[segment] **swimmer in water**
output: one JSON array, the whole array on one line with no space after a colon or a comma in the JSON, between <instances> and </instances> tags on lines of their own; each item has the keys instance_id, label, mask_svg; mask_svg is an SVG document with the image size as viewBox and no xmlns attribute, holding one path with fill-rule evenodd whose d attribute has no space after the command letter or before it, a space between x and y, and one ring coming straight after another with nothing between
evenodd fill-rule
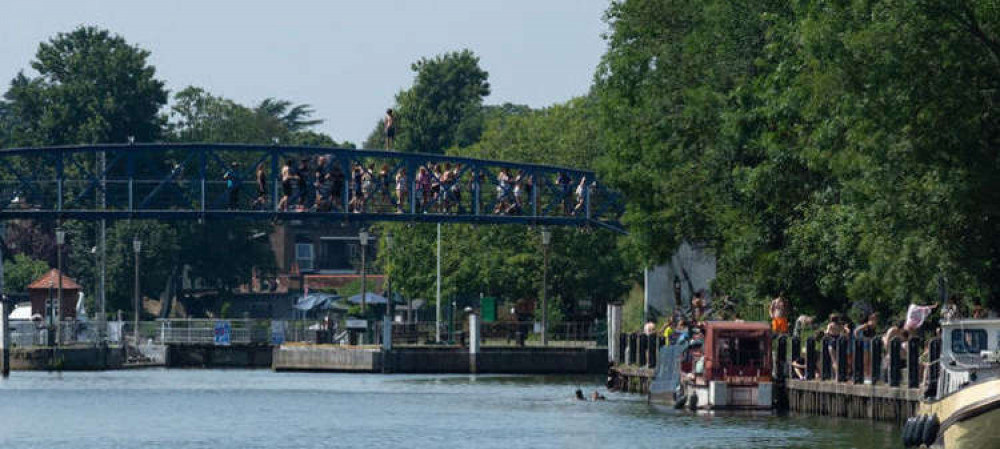
<instances>
[{"instance_id":1,"label":"swimmer in water","mask_svg":"<svg viewBox=\"0 0 1000 449\"><path fill-rule=\"evenodd\" d=\"M583 394L581 389L577 389L575 392L575 399L579 400L583 400L585 401L586 399Z\"/></svg>"},{"instance_id":2,"label":"swimmer in water","mask_svg":"<svg viewBox=\"0 0 1000 449\"><path fill-rule=\"evenodd\" d=\"M599 393L599 392L595 390L592 395L591 400L594 401L601 401L606 400L606 397L600 394Z\"/></svg>"}]
</instances>

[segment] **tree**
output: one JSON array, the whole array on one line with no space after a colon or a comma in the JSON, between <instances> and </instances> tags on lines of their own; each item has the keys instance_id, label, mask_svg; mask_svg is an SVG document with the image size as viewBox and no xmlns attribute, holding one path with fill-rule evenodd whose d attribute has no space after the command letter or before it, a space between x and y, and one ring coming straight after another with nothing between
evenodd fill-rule
<instances>
[{"instance_id":1,"label":"tree","mask_svg":"<svg viewBox=\"0 0 1000 449\"><path fill-rule=\"evenodd\" d=\"M995 268L997 256L996 160L1000 141L1000 120L990 111L996 98L999 17L987 1L831 2L670 1L631 0L614 2L607 12L609 48L596 74L594 93L600 105L601 138L608 155L600 162L609 180L628 194L631 241L654 261L663 261L681 239L708 242L717 254L720 272L714 288L749 299L784 291L799 305L818 312L847 309L852 302L868 302L896 314L909 302L926 302L935 297L939 280L945 280L966 296L1000 298Z\"/></svg>"},{"instance_id":2,"label":"tree","mask_svg":"<svg viewBox=\"0 0 1000 449\"><path fill-rule=\"evenodd\" d=\"M488 73L479 67L479 58L467 49L437 56L431 59L423 58L410 66L417 75L412 87L396 96L399 127L395 144L399 151L441 153L453 146L467 146L478 140L482 127L481 109L483 98L489 95Z\"/></svg>"},{"instance_id":3,"label":"tree","mask_svg":"<svg viewBox=\"0 0 1000 449\"><path fill-rule=\"evenodd\" d=\"M24 254L16 254L11 259L4 261L4 282L6 291L13 292L25 292L28 285L36 279L40 277L50 270L49 266L46 262L34 259Z\"/></svg>"},{"instance_id":4,"label":"tree","mask_svg":"<svg viewBox=\"0 0 1000 449\"><path fill-rule=\"evenodd\" d=\"M140 142L154 141L160 137L163 121L158 112L168 99L163 82L155 78L155 68L147 63L149 52L129 44L121 37L94 27L81 27L69 33L61 33L46 43L41 43L31 66L40 75L31 79L22 72L13 79L5 96L11 145L23 146L112 142L125 143L130 135Z\"/></svg>"}]
</instances>

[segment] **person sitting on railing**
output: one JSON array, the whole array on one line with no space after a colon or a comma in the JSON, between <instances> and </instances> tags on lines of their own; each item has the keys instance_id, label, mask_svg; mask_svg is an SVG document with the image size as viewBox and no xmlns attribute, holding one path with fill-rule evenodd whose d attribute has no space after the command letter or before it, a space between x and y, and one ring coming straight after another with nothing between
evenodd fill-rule
<instances>
[{"instance_id":1,"label":"person sitting on railing","mask_svg":"<svg viewBox=\"0 0 1000 449\"><path fill-rule=\"evenodd\" d=\"M805 370L806 372L806 363L803 357L799 356L792 361L790 365L792 369L793 373L795 379L800 380L806 380Z\"/></svg>"}]
</instances>

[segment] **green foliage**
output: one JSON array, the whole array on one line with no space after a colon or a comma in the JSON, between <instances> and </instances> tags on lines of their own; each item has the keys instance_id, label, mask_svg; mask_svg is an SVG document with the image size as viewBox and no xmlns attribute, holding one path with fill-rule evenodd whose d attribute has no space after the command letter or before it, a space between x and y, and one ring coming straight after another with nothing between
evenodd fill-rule
<instances>
[{"instance_id":1,"label":"green foliage","mask_svg":"<svg viewBox=\"0 0 1000 449\"><path fill-rule=\"evenodd\" d=\"M741 298L761 298L784 290L799 307L822 313L867 301L886 311L898 311L907 303L936 300L938 278L948 279L951 289L967 296L989 296L994 306L1000 305L1000 278L994 264L1000 249L996 166L1000 144L1000 118L991 112L998 98L1000 58L997 9L986 1L951 2L931 0L912 2L646 1L616 1L607 11L609 49L597 71L594 92L600 104L603 146L609 151L601 163L611 182L625 191L630 201L627 220L633 230L631 243L658 261L665 260L680 240L708 241L719 258L719 277L714 288Z\"/></svg>"},{"instance_id":2,"label":"green foliage","mask_svg":"<svg viewBox=\"0 0 1000 449\"><path fill-rule=\"evenodd\" d=\"M80 27L71 32L59 34L49 41L41 44L30 66L40 75L32 79L20 72L13 80L5 95L7 115L5 129L9 140L5 144L22 146L113 142L124 143L130 135L140 142L156 141L161 135L163 121L158 112L168 99L163 82L155 78L155 68L146 63L150 52L128 44L123 38L94 27Z\"/></svg>"},{"instance_id":3,"label":"green foliage","mask_svg":"<svg viewBox=\"0 0 1000 449\"><path fill-rule=\"evenodd\" d=\"M399 93L396 98L398 127L395 148L401 151L433 153L441 153L453 146L467 146L478 140L482 129L481 107L483 98L489 95L488 73L479 67L479 59L469 49L437 56L430 59L424 57L410 66L417 75L411 89ZM371 136L367 143L377 143ZM374 133L380 133L382 128L377 128Z\"/></svg>"},{"instance_id":4,"label":"green foliage","mask_svg":"<svg viewBox=\"0 0 1000 449\"><path fill-rule=\"evenodd\" d=\"M50 268L46 262L33 259L27 255L23 254L16 254L10 259L4 261L4 286L6 291L17 292L25 292L28 285L32 282L46 273Z\"/></svg>"}]
</instances>

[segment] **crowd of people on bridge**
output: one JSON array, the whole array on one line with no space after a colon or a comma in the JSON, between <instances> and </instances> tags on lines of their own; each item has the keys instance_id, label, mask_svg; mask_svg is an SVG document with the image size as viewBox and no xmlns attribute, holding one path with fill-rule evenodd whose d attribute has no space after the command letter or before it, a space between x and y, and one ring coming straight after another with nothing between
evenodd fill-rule
<instances>
[{"instance_id":1,"label":"crowd of people on bridge","mask_svg":"<svg viewBox=\"0 0 1000 449\"><path fill-rule=\"evenodd\" d=\"M489 180L485 169L477 173L461 163L428 163L419 165L414 176L404 167L390 167L389 163L364 163L353 161L346 164L330 153L298 159L288 158L282 164L278 175L280 196L275 207L277 211L290 212L409 213L411 204L416 213L461 214L471 213L475 206L473 198L481 198L480 210L497 215L555 215L576 216L585 212L589 195L596 186L584 175L575 181L567 172L559 172L551 179L545 179L555 187L548 200L551 206L543 206L542 192L537 192L536 175L523 170L515 172L506 167L501 168L493 181ZM266 210L270 208L268 164L261 161L254 170L255 197L248 205L250 210ZM222 174L230 210L242 210L239 164L233 163ZM487 188L491 182L495 185L495 199L478 190ZM465 190L473 195L463 197Z\"/></svg>"}]
</instances>

